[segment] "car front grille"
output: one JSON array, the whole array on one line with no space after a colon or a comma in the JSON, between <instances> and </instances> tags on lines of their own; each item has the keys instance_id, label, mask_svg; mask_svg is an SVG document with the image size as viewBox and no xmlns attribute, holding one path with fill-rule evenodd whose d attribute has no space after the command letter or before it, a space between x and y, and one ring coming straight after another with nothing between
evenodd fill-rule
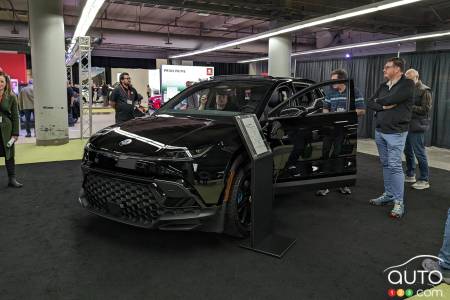
<instances>
[{"instance_id":1,"label":"car front grille","mask_svg":"<svg viewBox=\"0 0 450 300\"><path fill-rule=\"evenodd\" d=\"M163 208L158 201L150 185L150 183L146 184L128 181L95 173L90 173L86 175L84 182L84 189L87 201L91 207L103 214L129 222L145 225L150 225L163 214Z\"/></svg>"}]
</instances>

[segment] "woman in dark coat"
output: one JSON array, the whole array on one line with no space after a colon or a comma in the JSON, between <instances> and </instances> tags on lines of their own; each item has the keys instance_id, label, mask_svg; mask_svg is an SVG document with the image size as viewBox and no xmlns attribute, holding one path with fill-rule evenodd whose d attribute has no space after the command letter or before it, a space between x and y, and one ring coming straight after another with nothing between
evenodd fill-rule
<instances>
[{"instance_id":1,"label":"woman in dark coat","mask_svg":"<svg viewBox=\"0 0 450 300\"><path fill-rule=\"evenodd\" d=\"M17 101L15 96L11 91L9 77L4 72L0 72L0 157L5 157L5 164L9 178L8 185L10 187L19 188L23 185L16 181L15 174L14 144L8 147L8 142L12 139L17 141L19 134L19 119Z\"/></svg>"}]
</instances>

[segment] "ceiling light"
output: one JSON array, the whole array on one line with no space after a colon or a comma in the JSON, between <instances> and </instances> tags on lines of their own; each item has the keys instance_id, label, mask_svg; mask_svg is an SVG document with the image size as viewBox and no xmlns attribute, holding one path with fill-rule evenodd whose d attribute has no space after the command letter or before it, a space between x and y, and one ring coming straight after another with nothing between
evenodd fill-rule
<instances>
[{"instance_id":1,"label":"ceiling light","mask_svg":"<svg viewBox=\"0 0 450 300\"><path fill-rule=\"evenodd\" d=\"M206 16L204 17L211 15L208 13L197 13L198 16Z\"/></svg>"},{"instance_id":2,"label":"ceiling light","mask_svg":"<svg viewBox=\"0 0 450 300\"><path fill-rule=\"evenodd\" d=\"M424 0L387 0L347 10L341 12L304 21L295 23L290 25L251 36L239 39L234 41L221 44L210 48L193 51L170 56L168 58L178 58L196 55L219 50L267 38L296 31L307 28L333 22L334 21L341 20L363 15L388 9L421 1Z\"/></svg>"},{"instance_id":3,"label":"ceiling light","mask_svg":"<svg viewBox=\"0 0 450 300\"><path fill-rule=\"evenodd\" d=\"M88 30L95 18L98 12L102 6L105 0L87 0L85 5L83 8L82 13L75 30L71 43L67 52L71 53L76 43L76 39L81 36L85 36Z\"/></svg>"},{"instance_id":4,"label":"ceiling light","mask_svg":"<svg viewBox=\"0 0 450 300\"><path fill-rule=\"evenodd\" d=\"M320 53L337 51L341 50L359 48L389 44L412 41L420 40L422 39L437 38L445 36L450 36L450 31L436 31L438 32L433 32L407 36L403 37L372 41L346 45L332 47L319 49L309 50L300 52L292 53L291 55L292 57L296 56L312 54ZM238 61L238 63L247 63L268 60L267 56L266 57L258 58L246 60Z\"/></svg>"},{"instance_id":5,"label":"ceiling light","mask_svg":"<svg viewBox=\"0 0 450 300\"><path fill-rule=\"evenodd\" d=\"M267 57L260 57L262 58L258 58L245 60L238 61L237 63L249 63L263 61L269 60L269 58Z\"/></svg>"},{"instance_id":6,"label":"ceiling light","mask_svg":"<svg viewBox=\"0 0 450 300\"><path fill-rule=\"evenodd\" d=\"M434 32L421 34L389 39L353 44L326 48L299 52L290 54L293 56L297 56L318 53L337 51L341 50L374 46L410 41L414 41L424 39L435 38L450 35L450 31L437 31L439 32Z\"/></svg>"}]
</instances>

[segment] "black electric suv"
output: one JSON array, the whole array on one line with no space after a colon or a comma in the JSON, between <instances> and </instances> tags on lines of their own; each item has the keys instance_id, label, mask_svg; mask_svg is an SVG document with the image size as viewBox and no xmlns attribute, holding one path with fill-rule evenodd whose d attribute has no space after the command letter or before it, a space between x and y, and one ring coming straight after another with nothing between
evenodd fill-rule
<instances>
[{"instance_id":1,"label":"black electric suv","mask_svg":"<svg viewBox=\"0 0 450 300\"><path fill-rule=\"evenodd\" d=\"M234 121L235 115L253 113L258 117L265 138L273 153L273 182L275 190L294 191L299 189L347 186L354 185L356 176L357 119L352 80L328 81L316 84L305 79L234 75L216 77L211 80L198 83L181 92L166 103L155 114L108 127L93 135L85 147L82 163L83 181L79 201L82 206L93 213L117 221L137 226L165 230L199 230L226 233L237 236L245 236L249 231L251 224L250 166L246 151ZM347 96L347 109L334 112L324 112L323 107L327 91L336 88L338 84L345 84Z\"/></svg>"}]
</instances>

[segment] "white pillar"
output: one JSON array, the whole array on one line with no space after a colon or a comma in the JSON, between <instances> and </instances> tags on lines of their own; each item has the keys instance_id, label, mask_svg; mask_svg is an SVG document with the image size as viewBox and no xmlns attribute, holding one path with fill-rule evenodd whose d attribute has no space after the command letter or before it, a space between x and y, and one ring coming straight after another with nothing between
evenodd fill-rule
<instances>
[{"instance_id":1,"label":"white pillar","mask_svg":"<svg viewBox=\"0 0 450 300\"><path fill-rule=\"evenodd\" d=\"M249 75L258 75L257 68L257 62L253 62L249 63Z\"/></svg>"},{"instance_id":2,"label":"white pillar","mask_svg":"<svg viewBox=\"0 0 450 300\"><path fill-rule=\"evenodd\" d=\"M43 0L34 0L29 2L29 21L31 44L31 49L32 67L34 86L35 110L36 144L44 146L64 144L69 141L68 130L67 93L66 87L67 81L66 77L65 56L64 31L64 23L62 11L63 5L63 0L55 0L51 1Z\"/></svg>"},{"instance_id":3,"label":"white pillar","mask_svg":"<svg viewBox=\"0 0 450 300\"><path fill-rule=\"evenodd\" d=\"M268 72L270 76L289 77L291 76L291 53L292 49L291 34L284 34L286 35L277 36L269 38L269 63Z\"/></svg>"}]
</instances>

